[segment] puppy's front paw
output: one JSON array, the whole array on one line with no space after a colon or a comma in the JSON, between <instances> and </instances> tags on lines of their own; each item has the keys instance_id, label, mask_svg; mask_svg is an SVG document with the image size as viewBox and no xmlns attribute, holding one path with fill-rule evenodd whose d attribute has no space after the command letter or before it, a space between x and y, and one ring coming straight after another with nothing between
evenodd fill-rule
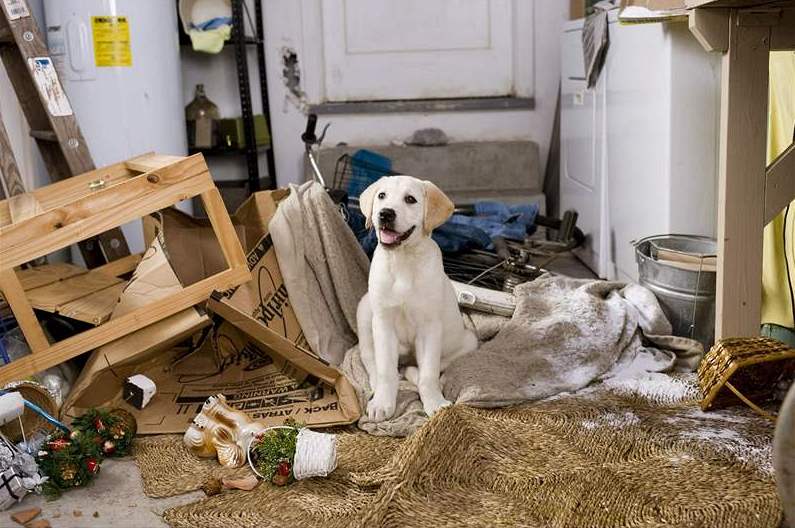
<instances>
[{"instance_id":1,"label":"puppy's front paw","mask_svg":"<svg viewBox=\"0 0 795 528\"><path fill-rule=\"evenodd\" d=\"M395 411L396 405L396 398L385 395L385 391L376 391L373 397L369 402L367 408L368 417L371 421L378 422L384 421L392 417Z\"/></svg>"},{"instance_id":2,"label":"puppy's front paw","mask_svg":"<svg viewBox=\"0 0 795 528\"><path fill-rule=\"evenodd\" d=\"M452 403L440 395L435 397L428 397L422 398L423 406L425 412L430 418L439 410L444 407L452 405Z\"/></svg>"}]
</instances>

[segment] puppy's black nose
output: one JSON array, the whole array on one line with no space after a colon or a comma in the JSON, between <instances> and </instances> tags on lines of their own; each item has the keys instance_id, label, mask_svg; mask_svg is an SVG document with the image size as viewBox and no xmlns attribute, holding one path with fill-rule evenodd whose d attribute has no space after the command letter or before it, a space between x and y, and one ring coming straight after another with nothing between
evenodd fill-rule
<instances>
[{"instance_id":1,"label":"puppy's black nose","mask_svg":"<svg viewBox=\"0 0 795 528\"><path fill-rule=\"evenodd\" d=\"M387 224L393 222L396 217L396 212L391 208L385 208L380 210L378 216L379 222L383 224Z\"/></svg>"}]
</instances>

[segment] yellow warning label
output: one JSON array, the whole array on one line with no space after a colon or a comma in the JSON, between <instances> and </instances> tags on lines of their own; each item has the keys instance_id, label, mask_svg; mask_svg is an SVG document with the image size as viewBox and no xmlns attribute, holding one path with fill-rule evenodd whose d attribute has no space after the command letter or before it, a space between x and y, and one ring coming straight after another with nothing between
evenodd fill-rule
<instances>
[{"instance_id":1,"label":"yellow warning label","mask_svg":"<svg viewBox=\"0 0 795 528\"><path fill-rule=\"evenodd\" d=\"M91 16L95 61L96 67L113 67L117 66L126 67L132 67L132 58L130 42L129 24L126 16Z\"/></svg>"}]
</instances>

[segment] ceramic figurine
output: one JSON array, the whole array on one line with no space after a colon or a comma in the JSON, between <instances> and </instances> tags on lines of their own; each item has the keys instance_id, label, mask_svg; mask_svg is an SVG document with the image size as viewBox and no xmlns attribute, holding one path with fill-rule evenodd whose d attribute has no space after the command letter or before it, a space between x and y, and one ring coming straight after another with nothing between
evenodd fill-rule
<instances>
[{"instance_id":1,"label":"ceramic figurine","mask_svg":"<svg viewBox=\"0 0 795 528\"><path fill-rule=\"evenodd\" d=\"M240 467L246 463L248 444L254 433L264 428L263 424L252 419L242 411L236 410L227 404L225 396L220 394L207 399L198 415L194 418L193 422L184 435L183 442L195 456L208 458L217 456L219 463L224 466L234 468Z\"/></svg>"}]
</instances>

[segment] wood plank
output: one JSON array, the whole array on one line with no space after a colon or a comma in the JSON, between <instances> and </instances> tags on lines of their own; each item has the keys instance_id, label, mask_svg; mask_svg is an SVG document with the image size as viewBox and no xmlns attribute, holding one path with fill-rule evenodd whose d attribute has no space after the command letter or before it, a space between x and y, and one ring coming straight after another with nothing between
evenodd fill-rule
<instances>
[{"instance_id":1,"label":"wood plank","mask_svg":"<svg viewBox=\"0 0 795 528\"><path fill-rule=\"evenodd\" d=\"M46 141L58 141L58 138L55 132L47 130L30 130L29 135L34 138Z\"/></svg>"},{"instance_id":2,"label":"wood plank","mask_svg":"<svg viewBox=\"0 0 795 528\"><path fill-rule=\"evenodd\" d=\"M57 209L45 212L22 222L0 227L0 268L7 268L19 265L67 246L79 240L94 236L111 228L142 217L153 212L194 196L214 187L212 179L203 161L185 157L183 161L148 174L142 174L110 188L103 189Z\"/></svg>"},{"instance_id":3,"label":"wood plank","mask_svg":"<svg viewBox=\"0 0 795 528\"><path fill-rule=\"evenodd\" d=\"M138 175L140 171L134 171L128 168L125 162L120 162L60 181L48 185L31 191L45 211L61 207L87 195L129 180ZM6 202L0 202L0 226L11 223ZM202 154L197 154L188 158L194 159L194 163L205 162ZM186 157L176 157L178 161L183 161Z\"/></svg>"},{"instance_id":4,"label":"wood plank","mask_svg":"<svg viewBox=\"0 0 795 528\"><path fill-rule=\"evenodd\" d=\"M132 159L125 162L125 165L128 169L140 172L150 172L172 164L185 158L181 156L164 155L152 153L148 153Z\"/></svg>"},{"instance_id":5,"label":"wood plank","mask_svg":"<svg viewBox=\"0 0 795 528\"><path fill-rule=\"evenodd\" d=\"M87 351L98 347L197 304L204 302L215 289L223 290L251 279L247 267L230 269L189 286L177 294L156 301L118 318L112 319L101 325L55 344L48 349L16 360L7 365L0 367L0 384L25 377L31 374L51 367Z\"/></svg>"},{"instance_id":6,"label":"wood plank","mask_svg":"<svg viewBox=\"0 0 795 528\"><path fill-rule=\"evenodd\" d=\"M729 12L725 9L697 9L689 12L688 23L689 30L706 51L711 52L724 52L728 49L729 27Z\"/></svg>"},{"instance_id":7,"label":"wood plank","mask_svg":"<svg viewBox=\"0 0 795 528\"><path fill-rule=\"evenodd\" d=\"M232 267L247 266L246 256L242 248L233 225L227 212L226 207L217 188L214 187L201 195L201 199L209 220L214 230L218 237L218 241L226 260Z\"/></svg>"},{"instance_id":8,"label":"wood plank","mask_svg":"<svg viewBox=\"0 0 795 528\"><path fill-rule=\"evenodd\" d=\"M108 187L127 180L136 175L133 171L128 170L122 162L105 167L47 185L31 191L45 211L53 209L70 203L82 197L99 189ZM3 201L0 205L0 226L11 223L7 202Z\"/></svg>"},{"instance_id":9,"label":"wood plank","mask_svg":"<svg viewBox=\"0 0 795 528\"><path fill-rule=\"evenodd\" d=\"M44 334L32 309L26 298L21 285L13 269L0 270L0 289L11 309L31 351L30 357L43 352L49 347L49 342Z\"/></svg>"},{"instance_id":10,"label":"wood plank","mask_svg":"<svg viewBox=\"0 0 795 528\"><path fill-rule=\"evenodd\" d=\"M6 198L21 194L25 192L25 186L18 168L2 118L2 114L0 112L0 178L2 178L2 184L0 187L4 190L4 194Z\"/></svg>"},{"instance_id":11,"label":"wood plank","mask_svg":"<svg viewBox=\"0 0 795 528\"><path fill-rule=\"evenodd\" d=\"M117 277L134 271L142 259L142 253L127 256L94 269L94 271L105 273L107 275Z\"/></svg>"},{"instance_id":12,"label":"wood plank","mask_svg":"<svg viewBox=\"0 0 795 528\"><path fill-rule=\"evenodd\" d=\"M25 292L27 298L32 307L53 313L58 312L61 305L80 299L96 292L124 282L123 280L91 269L89 272L51 283Z\"/></svg>"},{"instance_id":13,"label":"wood plank","mask_svg":"<svg viewBox=\"0 0 795 528\"><path fill-rule=\"evenodd\" d=\"M8 203L12 223L17 223L33 217L42 212L42 208L32 193L22 193L9 198Z\"/></svg>"},{"instance_id":14,"label":"wood plank","mask_svg":"<svg viewBox=\"0 0 795 528\"><path fill-rule=\"evenodd\" d=\"M795 197L795 143L793 143L772 162L766 171L765 202L765 225L774 219Z\"/></svg>"},{"instance_id":15,"label":"wood plank","mask_svg":"<svg viewBox=\"0 0 795 528\"><path fill-rule=\"evenodd\" d=\"M737 11L732 11L728 52L723 55L719 162L718 239L719 250L717 275L716 338L759 335L761 316L762 233L764 222L765 170L768 93L768 64L770 29L763 26L750 27L737 25Z\"/></svg>"},{"instance_id":16,"label":"wood plank","mask_svg":"<svg viewBox=\"0 0 795 528\"><path fill-rule=\"evenodd\" d=\"M53 263L40 266L36 266L15 271L18 278L24 291L26 291L46 285L64 279L85 273L89 270L69 263Z\"/></svg>"},{"instance_id":17,"label":"wood plank","mask_svg":"<svg viewBox=\"0 0 795 528\"><path fill-rule=\"evenodd\" d=\"M122 293L127 285L127 281L122 281L112 286L94 292L90 294L58 306L56 312L62 316L81 321L97 326L109 320L112 313L117 304Z\"/></svg>"}]
</instances>

